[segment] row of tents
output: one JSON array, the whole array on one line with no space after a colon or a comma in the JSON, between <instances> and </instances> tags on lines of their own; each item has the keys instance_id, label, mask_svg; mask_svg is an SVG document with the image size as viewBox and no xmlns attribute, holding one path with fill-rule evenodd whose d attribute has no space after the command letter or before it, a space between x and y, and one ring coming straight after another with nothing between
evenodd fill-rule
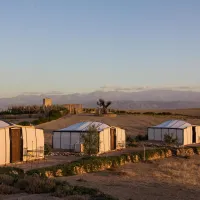
<instances>
[{"instance_id":1,"label":"row of tents","mask_svg":"<svg viewBox=\"0 0 200 200\"><path fill-rule=\"evenodd\" d=\"M20 126L4 121L0 121L0 146L1 150L0 153L0 165L25 161L40 159L44 158L44 133L42 129L38 129L32 126ZM52 145L54 149L63 149L69 151L81 152L82 150L83 142L81 138L82 134L87 134L90 127L93 126L96 128L99 134L99 153L107 152L112 150L121 149L126 147L126 135L125 130L119 127L111 126L104 123L98 122L86 121L88 122L81 122L59 130L54 131L53 134ZM169 135L173 138L177 138L179 145L186 145L196 143L200 143L200 126L196 126L181 120L169 120L159 125L150 127L148 129L148 140L155 141L164 141L165 135Z\"/></svg>"}]
</instances>

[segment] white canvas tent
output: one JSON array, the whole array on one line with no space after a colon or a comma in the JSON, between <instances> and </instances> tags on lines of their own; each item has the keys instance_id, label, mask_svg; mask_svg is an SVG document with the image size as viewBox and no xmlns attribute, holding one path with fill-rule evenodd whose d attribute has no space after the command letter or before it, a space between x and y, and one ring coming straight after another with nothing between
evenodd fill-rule
<instances>
[{"instance_id":1,"label":"white canvas tent","mask_svg":"<svg viewBox=\"0 0 200 200\"><path fill-rule=\"evenodd\" d=\"M60 130L54 131L53 136L53 148L56 149L62 149L76 151L80 152L81 151L79 145L80 147L81 141L81 134L87 134L89 127L94 126L95 126L99 133L99 153L101 153L120 148L125 148L126 139L125 134L125 130L117 127L110 126L106 124L99 122L94 122L88 121L90 122L81 122Z\"/></svg>"},{"instance_id":2,"label":"white canvas tent","mask_svg":"<svg viewBox=\"0 0 200 200\"><path fill-rule=\"evenodd\" d=\"M170 120L168 121L162 123L162 124L148 128L148 140L163 141L164 141L164 135L166 134L172 136L173 138L177 138L179 144L182 145L186 145L196 143L200 143L200 126L192 125L191 124L181 120Z\"/></svg>"},{"instance_id":3,"label":"white canvas tent","mask_svg":"<svg viewBox=\"0 0 200 200\"><path fill-rule=\"evenodd\" d=\"M26 161L34 159L39 159L44 157L44 135L43 130L37 129L35 127L29 126L31 127L20 126L3 121L0 121L0 139L1 137L0 144L0 165L11 163Z\"/></svg>"}]
</instances>

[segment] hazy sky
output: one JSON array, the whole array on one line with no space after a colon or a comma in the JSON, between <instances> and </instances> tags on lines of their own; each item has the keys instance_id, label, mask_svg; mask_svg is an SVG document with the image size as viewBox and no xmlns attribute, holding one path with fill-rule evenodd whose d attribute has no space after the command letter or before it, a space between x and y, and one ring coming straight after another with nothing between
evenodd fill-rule
<instances>
[{"instance_id":1,"label":"hazy sky","mask_svg":"<svg viewBox=\"0 0 200 200\"><path fill-rule=\"evenodd\" d=\"M84 92L98 89L103 85L129 87L137 86L192 85L200 85L200 1L198 0L120 0L0 0L0 66L1 70L0 87L0 96L5 95L13 95L23 92L38 92L59 91L67 93L70 92Z\"/></svg>"}]
</instances>

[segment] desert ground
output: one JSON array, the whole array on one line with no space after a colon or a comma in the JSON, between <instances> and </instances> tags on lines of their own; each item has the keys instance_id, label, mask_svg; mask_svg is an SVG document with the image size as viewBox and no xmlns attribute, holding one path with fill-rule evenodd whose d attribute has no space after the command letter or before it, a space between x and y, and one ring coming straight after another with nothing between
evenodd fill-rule
<instances>
[{"instance_id":1,"label":"desert ground","mask_svg":"<svg viewBox=\"0 0 200 200\"><path fill-rule=\"evenodd\" d=\"M159 113L164 112L168 112L174 114L184 115L193 116L200 116L200 108L191 108L189 109L146 109L130 110L133 112L141 112L139 113L152 112Z\"/></svg>"},{"instance_id":2,"label":"desert ground","mask_svg":"<svg viewBox=\"0 0 200 200\"><path fill-rule=\"evenodd\" d=\"M38 125L37 128L41 128L44 130L45 134L45 142L51 144L52 140L51 137L51 133L55 130L61 129L76 123L83 121L98 121L103 122L109 125L118 126L125 129L127 134L128 135L132 135L132 136L140 134L144 134L147 133L147 129L149 126L153 126L161 123L167 120L174 119L178 119L185 120L190 123L197 125L200 125L200 119L192 117L183 116L171 115L167 116L161 115L152 116L154 115L127 115L129 114L122 115L118 115L115 117L101 117L92 115L82 114L80 115L68 115L64 117L54 121L48 122L44 124Z\"/></svg>"},{"instance_id":3,"label":"desert ground","mask_svg":"<svg viewBox=\"0 0 200 200\"><path fill-rule=\"evenodd\" d=\"M61 177L57 179L67 181L72 184L90 187L96 187L105 193L109 194L122 200L158 200L181 199L185 200L192 199L200 199L200 190L199 188L200 184L199 180L200 176L199 168L200 164L199 156L194 156L189 159L181 158L176 158L174 157L161 160L153 161L145 163L131 163L116 169L112 169L100 172L68 177Z\"/></svg>"}]
</instances>

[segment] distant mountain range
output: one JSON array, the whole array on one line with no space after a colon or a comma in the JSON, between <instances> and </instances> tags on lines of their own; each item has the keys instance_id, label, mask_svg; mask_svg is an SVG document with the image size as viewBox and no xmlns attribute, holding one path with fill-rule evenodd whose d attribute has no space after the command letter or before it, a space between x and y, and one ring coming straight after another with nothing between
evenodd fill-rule
<instances>
[{"instance_id":1,"label":"distant mountain range","mask_svg":"<svg viewBox=\"0 0 200 200\"><path fill-rule=\"evenodd\" d=\"M152 89L150 90L136 92L114 91L97 91L89 93L77 93L64 95L62 94L26 94L19 95L11 98L0 98L0 108L3 109L7 108L8 106L17 105L31 105L35 104L38 105L42 105L42 99L46 97L52 98L54 104L65 104L78 103L82 104L86 107L96 107L96 103L99 98L102 98L106 100L111 100L113 103L111 107L115 109L160 109L189 108L193 108L200 107L200 92L188 91L161 90Z\"/></svg>"}]
</instances>

